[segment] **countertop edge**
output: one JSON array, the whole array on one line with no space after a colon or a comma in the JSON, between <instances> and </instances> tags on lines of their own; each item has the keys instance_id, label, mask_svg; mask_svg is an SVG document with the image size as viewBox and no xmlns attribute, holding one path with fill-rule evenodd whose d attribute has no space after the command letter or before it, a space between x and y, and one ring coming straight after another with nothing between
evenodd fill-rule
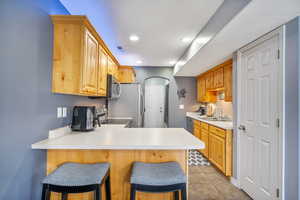
<instances>
[{"instance_id":1,"label":"countertop edge","mask_svg":"<svg viewBox=\"0 0 300 200\"><path fill-rule=\"evenodd\" d=\"M217 124L212 121L205 120L200 118L195 117L192 112L187 112L186 115L186 117L189 117L199 121L201 121L211 125L214 126L227 130L233 130L233 125L229 127L225 126L221 126Z\"/></svg>"}]
</instances>

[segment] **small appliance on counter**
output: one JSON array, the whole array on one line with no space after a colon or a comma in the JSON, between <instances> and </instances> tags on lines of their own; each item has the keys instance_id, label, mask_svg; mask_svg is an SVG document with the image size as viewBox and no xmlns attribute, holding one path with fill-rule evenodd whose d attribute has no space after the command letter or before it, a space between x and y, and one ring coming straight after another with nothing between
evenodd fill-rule
<instances>
[{"instance_id":1,"label":"small appliance on counter","mask_svg":"<svg viewBox=\"0 0 300 200\"><path fill-rule=\"evenodd\" d=\"M94 130L95 126L95 120L94 122L95 114L95 110L96 110L94 106L75 106L73 109L72 125L71 126L72 131L90 131Z\"/></svg>"},{"instance_id":2,"label":"small appliance on counter","mask_svg":"<svg viewBox=\"0 0 300 200\"><path fill-rule=\"evenodd\" d=\"M206 115L206 109L207 111L206 106L202 105L201 105L198 110L198 112L199 112L201 116Z\"/></svg>"},{"instance_id":3,"label":"small appliance on counter","mask_svg":"<svg viewBox=\"0 0 300 200\"><path fill-rule=\"evenodd\" d=\"M107 77L107 97L110 99L118 99L120 97L121 93L121 85L112 75L108 74Z\"/></svg>"},{"instance_id":4,"label":"small appliance on counter","mask_svg":"<svg viewBox=\"0 0 300 200\"><path fill-rule=\"evenodd\" d=\"M206 115L209 117L215 116L214 115L216 107L215 105L210 103L210 104L207 105L207 110Z\"/></svg>"}]
</instances>

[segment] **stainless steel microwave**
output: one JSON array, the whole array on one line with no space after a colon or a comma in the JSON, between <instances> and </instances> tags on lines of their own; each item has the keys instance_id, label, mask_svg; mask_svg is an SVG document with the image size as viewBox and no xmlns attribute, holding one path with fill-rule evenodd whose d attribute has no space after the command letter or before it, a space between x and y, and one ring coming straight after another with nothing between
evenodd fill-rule
<instances>
[{"instance_id":1,"label":"stainless steel microwave","mask_svg":"<svg viewBox=\"0 0 300 200\"><path fill-rule=\"evenodd\" d=\"M109 74L108 76L107 74L107 97L111 99L116 99L120 97L121 93L121 85L113 76Z\"/></svg>"}]
</instances>

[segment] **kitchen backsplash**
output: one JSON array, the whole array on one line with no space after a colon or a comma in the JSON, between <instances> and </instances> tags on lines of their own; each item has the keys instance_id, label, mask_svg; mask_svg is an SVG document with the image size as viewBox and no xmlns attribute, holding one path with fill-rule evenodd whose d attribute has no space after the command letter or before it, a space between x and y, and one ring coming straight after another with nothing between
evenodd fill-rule
<instances>
[{"instance_id":1,"label":"kitchen backsplash","mask_svg":"<svg viewBox=\"0 0 300 200\"><path fill-rule=\"evenodd\" d=\"M226 102L223 100L218 100L215 104L217 109L218 108L219 108L223 110L223 115L228 117L232 119L233 113L232 102Z\"/></svg>"}]
</instances>

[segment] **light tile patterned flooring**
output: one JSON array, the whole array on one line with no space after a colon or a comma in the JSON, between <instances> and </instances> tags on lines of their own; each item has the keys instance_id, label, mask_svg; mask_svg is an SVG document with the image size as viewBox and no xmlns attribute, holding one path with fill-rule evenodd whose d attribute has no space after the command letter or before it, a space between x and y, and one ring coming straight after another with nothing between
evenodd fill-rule
<instances>
[{"instance_id":1,"label":"light tile patterned flooring","mask_svg":"<svg viewBox=\"0 0 300 200\"><path fill-rule=\"evenodd\" d=\"M189 166L189 200L252 200L248 195L231 184L227 178L211 165L209 166L201 166Z\"/></svg>"},{"instance_id":2,"label":"light tile patterned flooring","mask_svg":"<svg viewBox=\"0 0 300 200\"><path fill-rule=\"evenodd\" d=\"M197 150L189 150L189 158L188 162L189 166L209 166L210 164L210 162Z\"/></svg>"}]
</instances>

